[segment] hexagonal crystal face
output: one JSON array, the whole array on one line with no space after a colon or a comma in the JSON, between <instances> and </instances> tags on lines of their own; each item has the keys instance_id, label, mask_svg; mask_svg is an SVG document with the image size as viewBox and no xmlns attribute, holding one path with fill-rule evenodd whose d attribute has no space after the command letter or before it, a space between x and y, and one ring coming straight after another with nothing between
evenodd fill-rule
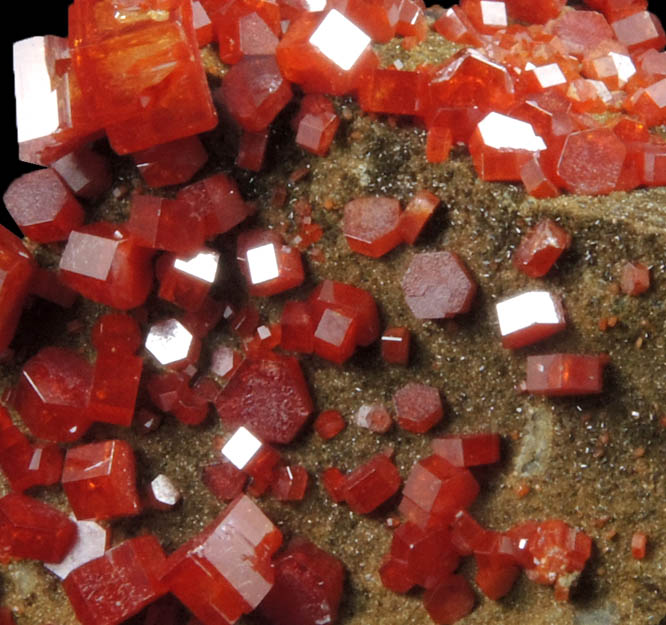
<instances>
[{"instance_id":1,"label":"hexagonal crystal face","mask_svg":"<svg viewBox=\"0 0 666 625\"><path fill-rule=\"evenodd\" d=\"M254 248L249 249L246 255L250 276L252 284L259 284L279 277L279 270L276 251L274 244L271 243Z\"/></svg>"},{"instance_id":2,"label":"hexagonal crystal face","mask_svg":"<svg viewBox=\"0 0 666 625\"><path fill-rule=\"evenodd\" d=\"M66 578L71 571L86 563L103 555L109 543L109 529L102 527L98 522L86 520L80 522L73 516L71 516L72 521L77 524L77 539L72 548L62 562L58 563L45 563L44 566L61 579Z\"/></svg>"},{"instance_id":3,"label":"hexagonal crystal face","mask_svg":"<svg viewBox=\"0 0 666 625\"><path fill-rule=\"evenodd\" d=\"M167 506L174 506L181 500L181 493L169 477L163 474L160 474L150 482L151 491L156 501Z\"/></svg>"},{"instance_id":4,"label":"hexagonal crystal face","mask_svg":"<svg viewBox=\"0 0 666 625\"><path fill-rule=\"evenodd\" d=\"M361 56L371 41L370 37L338 11L333 8L326 16L311 36L309 42L344 71L350 70Z\"/></svg>"},{"instance_id":5,"label":"hexagonal crystal face","mask_svg":"<svg viewBox=\"0 0 666 625\"><path fill-rule=\"evenodd\" d=\"M145 342L145 347L163 366L183 360L187 357L193 340L193 336L177 319L168 319L157 323L151 327Z\"/></svg>"},{"instance_id":6,"label":"hexagonal crystal face","mask_svg":"<svg viewBox=\"0 0 666 625\"><path fill-rule=\"evenodd\" d=\"M222 449L222 455L240 470L244 469L262 446L262 442L244 427L241 426L231 437Z\"/></svg>"},{"instance_id":7,"label":"hexagonal crystal face","mask_svg":"<svg viewBox=\"0 0 666 625\"><path fill-rule=\"evenodd\" d=\"M483 23L488 26L496 26L498 27L507 26L507 19L506 6L504 2L491 0L481 0L480 5Z\"/></svg>"}]
</instances>

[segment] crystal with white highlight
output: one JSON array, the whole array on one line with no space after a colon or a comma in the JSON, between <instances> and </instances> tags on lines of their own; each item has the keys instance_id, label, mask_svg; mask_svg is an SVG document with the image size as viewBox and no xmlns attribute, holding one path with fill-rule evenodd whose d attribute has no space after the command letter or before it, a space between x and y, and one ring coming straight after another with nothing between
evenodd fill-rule
<instances>
[{"instance_id":1,"label":"crystal with white highlight","mask_svg":"<svg viewBox=\"0 0 666 625\"><path fill-rule=\"evenodd\" d=\"M182 497L181 493L169 477L163 474L160 474L150 482L150 487L151 493L156 503L164 507L169 508L176 506Z\"/></svg>"},{"instance_id":2,"label":"crystal with white highlight","mask_svg":"<svg viewBox=\"0 0 666 625\"><path fill-rule=\"evenodd\" d=\"M491 26L504 27L508 25L506 7L505 3L502 1L488 0L481 0L480 6L482 18L484 25Z\"/></svg>"},{"instance_id":3,"label":"crystal with white highlight","mask_svg":"<svg viewBox=\"0 0 666 625\"><path fill-rule=\"evenodd\" d=\"M259 284L279 277L279 270L276 251L274 244L271 243L247 250L246 258L251 280L253 284Z\"/></svg>"},{"instance_id":4,"label":"crystal with white highlight","mask_svg":"<svg viewBox=\"0 0 666 625\"><path fill-rule=\"evenodd\" d=\"M262 446L262 442L248 430L241 426L231 437L222 449L222 455L241 471L245 468Z\"/></svg>"},{"instance_id":5,"label":"crystal with white highlight","mask_svg":"<svg viewBox=\"0 0 666 625\"><path fill-rule=\"evenodd\" d=\"M66 578L71 571L104 554L109 544L110 532L108 528L103 527L95 521L79 521L72 514L71 519L77 526L77 537L73 546L62 562L56 564L50 563L43 565L61 579Z\"/></svg>"},{"instance_id":6,"label":"crystal with white highlight","mask_svg":"<svg viewBox=\"0 0 666 625\"><path fill-rule=\"evenodd\" d=\"M309 42L343 70L347 71L351 69L369 45L371 38L337 10L332 9L326 16L311 36Z\"/></svg>"},{"instance_id":7,"label":"crystal with white highlight","mask_svg":"<svg viewBox=\"0 0 666 625\"><path fill-rule=\"evenodd\" d=\"M146 349L163 365L168 365L183 360L188 356L194 337L177 319L168 319L157 323L151 327L145 342Z\"/></svg>"},{"instance_id":8,"label":"crystal with white highlight","mask_svg":"<svg viewBox=\"0 0 666 625\"><path fill-rule=\"evenodd\" d=\"M496 307L502 341L503 346L512 349L525 346L546 338L565 328L566 322L563 308L560 299L545 291L533 291L524 293L498 303Z\"/></svg>"},{"instance_id":9,"label":"crystal with white highlight","mask_svg":"<svg viewBox=\"0 0 666 625\"><path fill-rule=\"evenodd\" d=\"M216 278L220 255L217 251L207 249L200 252L190 258L177 258L174 262L174 268L180 271L209 284L213 284Z\"/></svg>"},{"instance_id":10,"label":"crystal with white highlight","mask_svg":"<svg viewBox=\"0 0 666 625\"><path fill-rule=\"evenodd\" d=\"M536 135L531 124L496 112L490 112L478 125L478 129L486 146L499 150L523 150L536 152L546 149L546 144L540 136Z\"/></svg>"}]
</instances>

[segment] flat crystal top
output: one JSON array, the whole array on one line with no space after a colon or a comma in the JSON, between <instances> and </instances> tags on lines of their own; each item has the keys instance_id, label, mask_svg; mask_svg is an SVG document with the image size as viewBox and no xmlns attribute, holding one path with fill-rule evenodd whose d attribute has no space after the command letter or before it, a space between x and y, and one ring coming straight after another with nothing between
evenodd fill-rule
<instances>
[{"instance_id":1,"label":"flat crystal top","mask_svg":"<svg viewBox=\"0 0 666 625\"><path fill-rule=\"evenodd\" d=\"M44 563L45 567L61 579L66 578L71 571L104 554L109 542L109 530L96 522L87 520L79 521L73 515L69 518L77 525L77 538L72 548L61 563Z\"/></svg>"},{"instance_id":2,"label":"flat crystal top","mask_svg":"<svg viewBox=\"0 0 666 625\"><path fill-rule=\"evenodd\" d=\"M241 426L231 437L222 449L222 455L230 461L238 470L243 470L261 447L262 442L244 427Z\"/></svg>"},{"instance_id":3,"label":"flat crystal top","mask_svg":"<svg viewBox=\"0 0 666 625\"><path fill-rule=\"evenodd\" d=\"M175 506L179 501L181 497L181 493L168 476L163 474L160 474L151 481L150 487L155 500L169 506Z\"/></svg>"},{"instance_id":4,"label":"flat crystal top","mask_svg":"<svg viewBox=\"0 0 666 625\"><path fill-rule=\"evenodd\" d=\"M212 250L208 250L197 253L194 257L189 258L177 258L174 263L174 268L195 278L211 284L215 282L219 261L219 252Z\"/></svg>"},{"instance_id":5,"label":"flat crystal top","mask_svg":"<svg viewBox=\"0 0 666 625\"><path fill-rule=\"evenodd\" d=\"M16 105L16 123L19 143L51 135L59 129L60 121L58 95L52 84L47 65L47 45L48 40L44 37L34 37L14 43L13 49Z\"/></svg>"},{"instance_id":6,"label":"flat crystal top","mask_svg":"<svg viewBox=\"0 0 666 625\"><path fill-rule=\"evenodd\" d=\"M508 25L506 9L505 3L501 1L481 0L480 5L483 23L489 26L496 26L500 27Z\"/></svg>"},{"instance_id":7,"label":"flat crystal top","mask_svg":"<svg viewBox=\"0 0 666 625\"><path fill-rule=\"evenodd\" d=\"M535 134L533 127L529 123L494 112L491 112L477 125L486 146L500 150L517 150L538 151L546 149L546 145L542 138Z\"/></svg>"},{"instance_id":8,"label":"flat crystal top","mask_svg":"<svg viewBox=\"0 0 666 625\"><path fill-rule=\"evenodd\" d=\"M255 248L249 249L246 254L247 262L251 281L254 285L269 281L279 277L279 270L275 246L272 242Z\"/></svg>"},{"instance_id":9,"label":"flat crystal top","mask_svg":"<svg viewBox=\"0 0 666 625\"><path fill-rule=\"evenodd\" d=\"M106 280L110 271L117 249L119 241L81 232L72 231L60 261L60 269L68 271L99 280Z\"/></svg>"},{"instance_id":10,"label":"flat crystal top","mask_svg":"<svg viewBox=\"0 0 666 625\"><path fill-rule=\"evenodd\" d=\"M610 52L609 55L613 62L617 71L618 78L621 83L626 83L636 72L636 68L631 58L627 55L621 54L614 52Z\"/></svg>"},{"instance_id":11,"label":"flat crystal top","mask_svg":"<svg viewBox=\"0 0 666 625\"><path fill-rule=\"evenodd\" d=\"M496 306L501 335L505 336L537 324L557 324L562 322L560 311L553 296L548 291L531 291L500 302Z\"/></svg>"},{"instance_id":12,"label":"flat crystal top","mask_svg":"<svg viewBox=\"0 0 666 625\"><path fill-rule=\"evenodd\" d=\"M370 37L338 11L333 8L310 37L309 43L320 50L320 52L345 71L350 70L361 56L371 41Z\"/></svg>"},{"instance_id":13,"label":"flat crystal top","mask_svg":"<svg viewBox=\"0 0 666 625\"><path fill-rule=\"evenodd\" d=\"M148 351L163 365L167 365L185 359L189 352L193 340L193 336L177 319L168 319L152 326L146 339L145 346Z\"/></svg>"}]
</instances>

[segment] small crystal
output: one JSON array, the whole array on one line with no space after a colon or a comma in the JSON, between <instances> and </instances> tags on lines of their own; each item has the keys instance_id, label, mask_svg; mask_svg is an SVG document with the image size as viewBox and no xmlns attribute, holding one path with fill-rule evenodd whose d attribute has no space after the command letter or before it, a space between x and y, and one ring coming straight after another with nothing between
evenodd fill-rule
<instances>
[{"instance_id":1,"label":"small crystal","mask_svg":"<svg viewBox=\"0 0 666 625\"><path fill-rule=\"evenodd\" d=\"M309 43L315 47L328 58L343 70L348 71L353 67L370 43L371 38L356 26L336 9L331 9L310 37ZM344 41L344 45L339 44Z\"/></svg>"},{"instance_id":2,"label":"small crystal","mask_svg":"<svg viewBox=\"0 0 666 625\"><path fill-rule=\"evenodd\" d=\"M221 454L237 468L240 470L244 470L262 446L262 442L247 429L241 425L223 447Z\"/></svg>"},{"instance_id":3,"label":"small crystal","mask_svg":"<svg viewBox=\"0 0 666 625\"><path fill-rule=\"evenodd\" d=\"M61 579L65 579L71 571L96 558L103 556L110 543L110 530L93 521L80 521L73 517L71 517L77 528L77 537L72 548L62 562L58 564L45 564L45 567Z\"/></svg>"},{"instance_id":4,"label":"small crystal","mask_svg":"<svg viewBox=\"0 0 666 625\"><path fill-rule=\"evenodd\" d=\"M156 506L162 509L170 509L176 506L182 498L182 494L170 478L164 474L160 474L150 482L150 494L153 501Z\"/></svg>"},{"instance_id":5,"label":"small crystal","mask_svg":"<svg viewBox=\"0 0 666 625\"><path fill-rule=\"evenodd\" d=\"M174 367L195 360L200 346L199 342L188 329L176 319L166 319L151 326L145 341L145 347L156 359L161 365Z\"/></svg>"},{"instance_id":6,"label":"small crystal","mask_svg":"<svg viewBox=\"0 0 666 625\"><path fill-rule=\"evenodd\" d=\"M544 339L566 328L565 314L560 299L546 291L530 291L496 303L496 307L503 347L514 349L528 345Z\"/></svg>"}]
</instances>

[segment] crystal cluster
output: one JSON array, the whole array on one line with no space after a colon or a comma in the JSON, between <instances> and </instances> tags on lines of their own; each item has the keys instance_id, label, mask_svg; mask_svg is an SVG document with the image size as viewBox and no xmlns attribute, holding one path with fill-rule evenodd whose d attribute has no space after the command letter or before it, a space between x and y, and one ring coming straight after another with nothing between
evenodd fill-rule
<instances>
[{"instance_id":1,"label":"crystal cluster","mask_svg":"<svg viewBox=\"0 0 666 625\"><path fill-rule=\"evenodd\" d=\"M376 347L387 367L400 374L411 358L411 326L396 318L382 330L380 309L370 289L331 279L309 286L304 252L325 236L305 198L293 203L296 237L267 220L250 221L257 207L243 197L233 177L216 169L210 129L237 143L236 166L257 173L272 155L273 125L288 114L295 144L320 159L341 149L335 136L348 120L336 96L352 96L365 114L413 117L425 132L425 158L431 163L445 162L455 144L465 144L481 180L519 182L536 199L567 193L596 195L666 184L666 143L651 128L666 122L666 33L642 0L585 0L588 11L566 7L564 0L465 0L427 20L422 0L75 0L69 10L69 37L37 36L14 44L19 158L43 167L14 180L2 198L27 243L0 228L0 354L6 360L22 313L33 294L68 309L79 295L100 305L95 324L72 326L70 332L89 332L93 351L47 344L26 353L16 386L2 398L16 415L0 406L0 466L12 491L0 499L0 562L39 559L58 577L82 625L118 625L145 610L145 623L179 622L177 598L203 625L229 625L256 609L271 625L315 625L337 621L344 583L343 563L305 538L295 537L281 550L282 534L254 500L265 496L295 507L311 489L309 469L283 456L280 447L305 436L316 401L299 358L314 357L333 369ZM391 547L378 572L385 587L401 594L422 587L424 608L436 623L453 623L472 611L477 598L459 567L463 557L475 556L477 585L491 601L507 595L522 570L534 582L555 586L556 598L565 600L591 553L591 538L561 520L529 521L502 532L483 528L469 512L481 489L472 469L500 461L500 436L493 432L440 435L404 478L392 447L370 455L346 471L328 466L320 478L331 499L358 514L378 514L398 503ZM187 494L169 475L136 475L143 463L121 433L128 427L150 434L167 413L182 427L197 427L216 414L226 433L213 441L214 460L201 468L202 481L226 507L214 520L167 555L152 533L113 541L108 522L174 509ZM338 219L348 249L383 264L402 243L412 246L435 228L440 199L428 189L414 188L407 198L367 194L347 200ZM466 250L408 250L401 286L412 324L474 315L478 286ZM312 424L319 444L348 436L347 422L379 436L396 424L407 438L438 430L446 413L439 387L408 378L393 393L394 418L385 404L366 399L348 419L337 409L322 410ZM495 303L501 343L517 351L568 329L563 297L541 286L509 295ZM555 352L527 356L523 392L548 396L599 394L608 356ZM563 226L545 218L527 232L511 255L514 269L530 280L545 278L573 242ZM406 50L425 41L431 30L463 47L451 58L411 70L382 66L373 46L400 36ZM133 188L113 188L126 210L125 221L95 220L87 208L106 195L113 183L109 148L137 170ZM635 260L621 266L620 291L638 297L650 288L650 267ZM61 486L74 517L23 493L30 488ZM226 68L212 94L199 49L211 43ZM264 318L255 299L281 296L280 320ZM645 557L647 535L637 533L631 543L635 559ZM237 273L241 296L223 290L222 281ZM219 324L226 324L225 340L211 345L207 337ZM93 437L95 423L109 424L119 435ZM275 206L286 204L287 189L275 185ZM37 245L58 260L47 267Z\"/></svg>"}]
</instances>

